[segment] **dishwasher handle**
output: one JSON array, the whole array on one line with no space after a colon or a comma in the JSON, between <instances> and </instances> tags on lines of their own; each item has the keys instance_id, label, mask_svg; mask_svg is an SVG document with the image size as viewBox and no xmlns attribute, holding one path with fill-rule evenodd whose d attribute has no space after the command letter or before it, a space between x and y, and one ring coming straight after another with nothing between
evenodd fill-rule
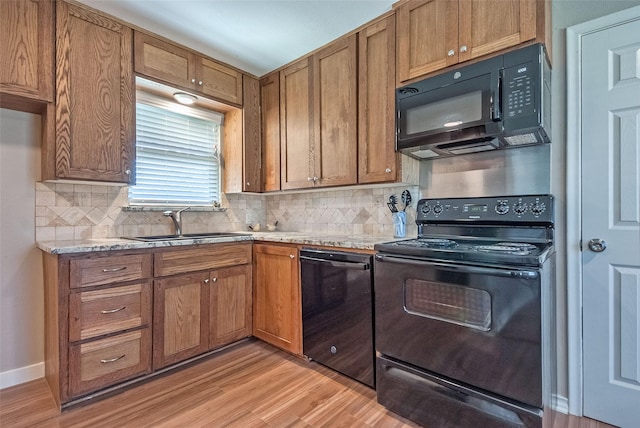
<instances>
[{"instance_id":1,"label":"dishwasher handle","mask_svg":"<svg viewBox=\"0 0 640 428\"><path fill-rule=\"evenodd\" d=\"M320 263L326 263L333 267L346 268L350 269L365 270L365 271L370 269L370 263L354 262L346 262L317 258L306 256L300 256L300 261L308 261Z\"/></svg>"}]
</instances>

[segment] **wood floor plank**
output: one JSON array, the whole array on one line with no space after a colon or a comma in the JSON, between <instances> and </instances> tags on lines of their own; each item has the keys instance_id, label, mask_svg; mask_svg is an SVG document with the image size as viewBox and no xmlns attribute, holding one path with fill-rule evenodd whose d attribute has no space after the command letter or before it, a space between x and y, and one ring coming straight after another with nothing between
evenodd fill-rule
<instances>
[{"instance_id":1,"label":"wood floor plank","mask_svg":"<svg viewBox=\"0 0 640 428\"><path fill-rule=\"evenodd\" d=\"M157 428L192 427L265 428L418 428L419 426L387 410L377 403L374 390L313 362L306 362L258 341L248 341L217 354L206 360L136 386L121 393L59 414L45 380L41 379L6 389L0 391L0 427L66 427L86 427L90 428L113 427ZM558 414L554 428L611 428L610 426L590 419Z\"/></svg>"}]
</instances>

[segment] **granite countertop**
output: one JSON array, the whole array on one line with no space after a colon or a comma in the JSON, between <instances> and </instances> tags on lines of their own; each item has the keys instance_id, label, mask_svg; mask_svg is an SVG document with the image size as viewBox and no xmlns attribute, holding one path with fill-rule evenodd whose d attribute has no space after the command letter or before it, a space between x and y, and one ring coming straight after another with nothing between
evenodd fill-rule
<instances>
[{"instance_id":1,"label":"granite countertop","mask_svg":"<svg viewBox=\"0 0 640 428\"><path fill-rule=\"evenodd\" d=\"M262 241L343 248L373 250L375 244L397 240L392 237L386 236L356 235L321 235L308 232L257 232L220 237L202 238L145 242L122 238L113 238L78 240L56 241L40 241L36 243L37 247L43 251L52 254L70 254L90 252L141 249L174 247L244 241Z\"/></svg>"}]
</instances>

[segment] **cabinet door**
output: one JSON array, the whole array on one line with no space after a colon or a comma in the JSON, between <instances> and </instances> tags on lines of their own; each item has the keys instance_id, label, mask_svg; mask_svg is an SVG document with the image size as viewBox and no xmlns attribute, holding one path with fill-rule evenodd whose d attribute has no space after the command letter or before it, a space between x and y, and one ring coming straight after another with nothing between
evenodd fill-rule
<instances>
[{"instance_id":1,"label":"cabinet door","mask_svg":"<svg viewBox=\"0 0 640 428\"><path fill-rule=\"evenodd\" d=\"M333 43L313 56L314 84L313 98L315 102L313 112L315 136L312 154L314 165L315 184L322 186L348 185L357 183L357 113L358 109L357 88L357 73L356 34Z\"/></svg>"},{"instance_id":2,"label":"cabinet door","mask_svg":"<svg viewBox=\"0 0 640 428\"><path fill-rule=\"evenodd\" d=\"M4 59L0 62L0 91L3 99L8 94L49 102L53 100L53 51L54 47L53 30L53 9L51 0L2 0L0 4L0 50Z\"/></svg>"},{"instance_id":3,"label":"cabinet door","mask_svg":"<svg viewBox=\"0 0 640 428\"><path fill-rule=\"evenodd\" d=\"M267 76L260 80L261 104L262 156L263 186L264 191L269 191L280 190L280 79L279 81L280 74L276 72Z\"/></svg>"},{"instance_id":4,"label":"cabinet door","mask_svg":"<svg viewBox=\"0 0 640 428\"><path fill-rule=\"evenodd\" d=\"M56 126L55 175L60 178L128 183L133 181L135 133L134 122L134 87L132 59L132 31L120 23L77 6L57 1L56 91L57 95L56 114Z\"/></svg>"},{"instance_id":5,"label":"cabinet door","mask_svg":"<svg viewBox=\"0 0 640 428\"><path fill-rule=\"evenodd\" d=\"M135 60L135 71L148 77L161 80L170 84L192 89L196 89L196 55L187 50L144 33L136 31L134 36Z\"/></svg>"},{"instance_id":6,"label":"cabinet door","mask_svg":"<svg viewBox=\"0 0 640 428\"><path fill-rule=\"evenodd\" d=\"M154 325L153 358L154 370L205 352L209 349L209 273L199 273L197 274L187 274L154 281Z\"/></svg>"},{"instance_id":7,"label":"cabinet door","mask_svg":"<svg viewBox=\"0 0 640 428\"><path fill-rule=\"evenodd\" d=\"M294 247L273 245L255 244L254 249L254 282L253 305L253 332L254 336L283 349L298 355L302 354L302 330L301 303L299 277L298 250Z\"/></svg>"},{"instance_id":8,"label":"cabinet door","mask_svg":"<svg viewBox=\"0 0 640 428\"><path fill-rule=\"evenodd\" d=\"M246 192L262 192L261 154L260 127L261 129L260 116L260 87L258 79L247 76L243 76L243 151L242 155L243 163L242 167L243 171L243 184L242 189Z\"/></svg>"},{"instance_id":9,"label":"cabinet door","mask_svg":"<svg viewBox=\"0 0 640 428\"><path fill-rule=\"evenodd\" d=\"M211 272L210 277L210 325L209 330L210 334L209 345L211 349L228 344L251 335L252 302L252 265L245 265L236 267L227 268Z\"/></svg>"},{"instance_id":10,"label":"cabinet door","mask_svg":"<svg viewBox=\"0 0 640 428\"><path fill-rule=\"evenodd\" d=\"M196 86L197 90L207 96L239 106L242 106L243 80L241 73L231 68L206 58L198 57L196 64L196 73L197 77Z\"/></svg>"},{"instance_id":11,"label":"cabinet door","mask_svg":"<svg viewBox=\"0 0 640 428\"><path fill-rule=\"evenodd\" d=\"M398 49L397 55L398 77L400 83L440 69L458 62L458 2L454 0L415 0L404 3L397 8L397 27Z\"/></svg>"},{"instance_id":12,"label":"cabinet door","mask_svg":"<svg viewBox=\"0 0 640 428\"><path fill-rule=\"evenodd\" d=\"M459 61L465 61L507 48L536 38L536 0L459 0Z\"/></svg>"},{"instance_id":13,"label":"cabinet door","mask_svg":"<svg viewBox=\"0 0 640 428\"><path fill-rule=\"evenodd\" d=\"M359 111L358 130L358 183L373 183L397 180L397 160L395 149L395 16L390 16L385 19L369 26L359 33Z\"/></svg>"},{"instance_id":14,"label":"cabinet door","mask_svg":"<svg viewBox=\"0 0 640 428\"><path fill-rule=\"evenodd\" d=\"M280 98L281 130L281 190L313 187L314 183L313 176L313 141L314 137L312 67L310 59L306 58L286 68L280 72Z\"/></svg>"}]
</instances>

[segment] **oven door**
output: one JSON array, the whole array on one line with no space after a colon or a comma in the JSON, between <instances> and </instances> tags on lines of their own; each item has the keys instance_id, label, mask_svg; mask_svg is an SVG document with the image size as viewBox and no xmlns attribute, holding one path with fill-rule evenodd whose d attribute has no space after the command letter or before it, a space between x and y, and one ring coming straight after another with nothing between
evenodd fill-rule
<instances>
[{"instance_id":1,"label":"oven door","mask_svg":"<svg viewBox=\"0 0 640 428\"><path fill-rule=\"evenodd\" d=\"M381 354L446 377L458 382L475 387L537 407L542 408L541 282L540 271L536 269L499 268L441 263L403 257L378 254L375 258L375 326L376 350Z\"/></svg>"}]
</instances>

